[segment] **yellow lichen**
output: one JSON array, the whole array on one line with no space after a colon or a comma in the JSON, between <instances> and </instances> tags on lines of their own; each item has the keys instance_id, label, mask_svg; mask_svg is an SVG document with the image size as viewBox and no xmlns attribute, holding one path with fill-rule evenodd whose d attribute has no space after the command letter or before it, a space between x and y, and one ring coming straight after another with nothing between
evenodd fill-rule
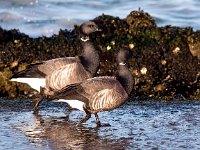
<instances>
[{"instance_id":1,"label":"yellow lichen","mask_svg":"<svg viewBox=\"0 0 200 150\"><path fill-rule=\"evenodd\" d=\"M143 75L147 73L147 68L146 67L142 67L141 71L140 69L141 74L143 74Z\"/></svg>"},{"instance_id":2,"label":"yellow lichen","mask_svg":"<svg viewBox=\"0 0 200 150\"><path fill-rule=\"evenodd\" d=\"M161 60L161 64L164 65L166 65L167 61L165 60Z\"/></svg>"},{"instance_id":3,"label":"yellow lichen","mask_svg":"<svg viewBox=\"0 0 200 150\"><path fill-rule=\"evenodd\" d=\"M178 47L176 47L173 51L174 54L178 54L180 52L180 48Z\"/></svg>"},{"instance_id":4,"label":"yellow lichen","mask_svg":"<svg viewBox=\"0 0 200 150\"><path fill-rule=\"evenodd\" d=\"M108 45L106 49L109 50L111 50L111 46Z\"/></svg>"},{"instance_id":5,"label":"yellow lichen","mask_svg":"<svg viewBox=\"0 0 200 150\"><path fill-rule=\"evenodd\" d=\"M130 50L131 49L133 49L135 45L131 43L129 45Z\"/></svg>"}]
</instances>

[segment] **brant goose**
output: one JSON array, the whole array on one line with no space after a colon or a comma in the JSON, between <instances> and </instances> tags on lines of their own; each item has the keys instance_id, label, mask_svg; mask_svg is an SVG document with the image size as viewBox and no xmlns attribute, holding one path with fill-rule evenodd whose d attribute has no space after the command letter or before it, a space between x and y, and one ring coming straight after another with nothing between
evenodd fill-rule
<instances>
[{"instance_id":1,"label":"brant goose","mask_svg":"<svg viewBox=\"0 0 200 150\"><path fill-rule=\"evenodd\" d=\"M96 122L97 126L101 126L101 124L97 114L98 112L111 110L116 108L120 106L128 99L128 96L131 92L133 87L133 79L132 75L129 71L127 64L127 59L130 53L131 52L127 49L122 49L117 53L118 72L116 76L104 76L91 78L83 81L79 83L77 83L67 86L61 90L60 90L54 94L51 98L52 98L54 102L66 102L73 108L75 108L83 111L87 114L86 115L82 120L81 118L81 123L86 122L91 116L91 114L94 114L96 118Z\"/></svg>"},{"instance_id":2,"label":"brant goose","mask_svg":"<svg viewBox=\"0 0 200 150\"><path fill-rule=\"evenodd\" d=\"M56 91L60 90L68 85L80 82L89 78L92 78L95 74L99 65L99 54L95 49L88 35L94 32L101 31L97 25L93 22L89 21L84 23L80 26L80 37L83 48L83 52L81 56L73 57L66 57L49 60L41 63L33 64L29 66L24 70L14 75L11 79L11 81L15 81L23 83L27 83L29 85L34 89L39 92L34 101L34 113L38 112L38 107L44 95L48 96L53 94Z\"/></svg>"}]
</instances>

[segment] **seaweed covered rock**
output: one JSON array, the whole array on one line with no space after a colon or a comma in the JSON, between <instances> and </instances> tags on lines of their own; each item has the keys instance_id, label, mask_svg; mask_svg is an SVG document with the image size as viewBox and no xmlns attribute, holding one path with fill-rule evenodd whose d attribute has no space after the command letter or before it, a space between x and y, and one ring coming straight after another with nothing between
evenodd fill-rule
<instances>
[{"instance_id":1,"label":"seaweed covered rock","mask_svg":"<svg viewBox=\"0 0 200 150\"><path fill-rule=\"evenodd\" d=\"M198 83L199 85L199 75L200 67L198 64L198 59L192 56L188 46L187 39L184 35L186 29L182 29L170 28L166 27L160 29L160 33L158 34L160 37L159 39L157 35L149 37L145 40L146 36L141 38L144 38L139 41L144 41L143 44L140 44L139 47L135 47L135 51L137 57L133 66L137 66L136 71L136 76L139 76L135 88L137 88L135 92L141 91L141 95L140 93L139 96L147 95L148 97L161 98L165 97L165 98L169 99L181 94L185 97L189 98L191 95L195 95L196 92L199 88ZM145 32L156 32L152 29ZM190 30L186 31L190 33Z\"/></svg>"},{"instance_id":2,"label":"seaweed covered rock","mask_svg":"<svg viewBox=\"0 0 200 150\"><path fill-rule=\"evenodd\" d=\"M132 32L130 31L134 32L136 30L134 29L141 28L149 28L156 27L156 25L155 21L149 14L144 12L145 11L140 10L142 11L138 10L140 11L133 11L126 17L126 21L129 26L129 30L130 28L129 32Z\"/></svg>"},{"instance_id":3,"label":"seaweed covered rock","mask_svg":"<svg viewBox=\"0 0 200 150\"><path fill-rule=\"evenodd\" d=\"M199 48L200 42L200 31L193 32L192 28L182 28L169 26L161 27L157 27L154 19L148 13L138 10L140 11L132 11L126 18L122 19L104 14L92 20L102 26L103 32L92 35L92 39L94 39L96 49L98 49L100 54L100 66L97 75L114 75L116 71L115 54L122 47L129 47L132 51L134 55L130 61L131 67L131 71L135 79L134 88L131 95L132 97L161 99L175 99L179 98L196 99L200 99L200 60L200 52ZM13 97L20 96L30 96L34 94L32 91L27 85L11 82L8 80L12 75L24 69L29 64L38 62L54 58L68 56L74 56L81 53L80 41L78 39L79 26L76 26L72 31L62 30L58 34L48 38L44 37L32 38L15 30L11 30L7 31L0 28L0 95Z\"/></svg>"}]
</instances>

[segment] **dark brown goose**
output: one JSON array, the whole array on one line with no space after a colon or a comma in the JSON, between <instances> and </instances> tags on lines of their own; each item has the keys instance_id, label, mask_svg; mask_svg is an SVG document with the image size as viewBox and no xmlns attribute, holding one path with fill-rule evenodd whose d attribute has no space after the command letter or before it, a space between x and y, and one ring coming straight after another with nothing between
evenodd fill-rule
<instances>
[{"instance_id":1,"label":"dark brown goose","mask_svg":"<svg viewBox=\"0 0 200 150\"><path fill-rule=\"evenodd\" d=\"M95 49L89 37L89 34L100 30L97 25L93 22L84 22L80 27L81 36L80 37L82 44L83 48L83 52L81 56L73 57L67 57L54 59L31 65L26 69L18 73L11 78L11 81L18 81L16 82L26 83L36 90L40 93L35 100L34 108L34 112L38 112L38 107L40 103L42 100L42 95L52 95L55 91L60 90L68 85L80 82L89 78L92 78L95 74L99 65L99 57L98 53Z\"/></svg>"},{"instance_id":2,"label":"dark brown goose","mask_svg":"<svg viewBox=\"0 0 200 150\"><path fill-rule=\"evenodd\" d=\"M133 84L133 78L127 67L127 58L129 55L129 50L125 49L121 49L118 53L117 58L118 68L118 72L116 76L114 77L108 76L96 77L89 79L83 81L83 82L71 85L64 88L56 93L55 94L52 98L54 101L61 102L66 102L73 108L75 108L84 111L86 114L85 118L82 119L81 122L86 122L91 116L91 114L94 114L96 118L96 122L97 126L101 126L97 113L102 111L106 111L114 109L122 105L128 98L128 96L132 90Z\"/></svg>"}]
</instances>

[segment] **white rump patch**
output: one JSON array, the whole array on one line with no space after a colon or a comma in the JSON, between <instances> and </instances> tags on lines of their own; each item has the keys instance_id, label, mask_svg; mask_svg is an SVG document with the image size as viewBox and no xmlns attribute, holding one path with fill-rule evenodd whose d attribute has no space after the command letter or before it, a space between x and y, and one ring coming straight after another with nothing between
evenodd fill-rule
<instances>
[{"instance_id":1,"label":"white rump patch","mask_svg":"<svg viewBox=\"0 0 200 150\"><path fill-rule=\"evenodd\" d=\"M56 102L66 102L67 103L73 108L80 109L78 110L84 111L83 106L84 106L84 102L77 100L68 100L64 99L60 99L58 100L53 101Z\"/></svg>"},{"instance_id":2,"label":"white rump patch","mask_svg":"<svg viewBox=\"0 0 200 150\"><path fill-rule=\"evenodd\" d=\"M40 91L40 87L45 87L46 86L46 82L45 78L13 78L9 81L14 81L22 83L26 83L30 86L32 86L30 87L38 91L39 93Z\"/></svg>"}]
</instances>

